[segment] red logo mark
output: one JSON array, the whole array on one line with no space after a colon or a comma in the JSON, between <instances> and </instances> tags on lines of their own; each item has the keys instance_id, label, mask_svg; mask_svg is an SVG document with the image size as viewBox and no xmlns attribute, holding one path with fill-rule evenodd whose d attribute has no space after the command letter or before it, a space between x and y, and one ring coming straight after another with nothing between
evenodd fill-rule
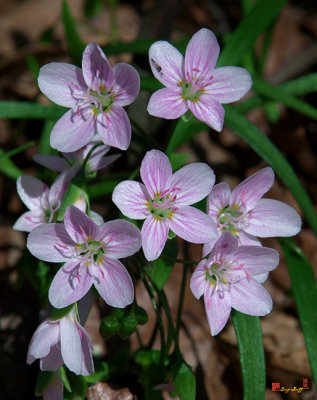
<instances>
[{"instance_id":1,"label":"red logo mark","mask_svg":"<svg viewBox=\"0 0 317 400\"><path fill-rule=\"evenodd\" d=\"M308 378L303 378L303 388L308 388Z\"/></svg>"},{"instance_id":2,"label":"red logo mark","mask_svg":"<svg viewBox=\"0 0 317 400\"><path fill-rule=\"evenodd\" d=\"M272 383L272 391L280 391L280 384L279 382L276 382Z\"/></svg>"}]
</instances>

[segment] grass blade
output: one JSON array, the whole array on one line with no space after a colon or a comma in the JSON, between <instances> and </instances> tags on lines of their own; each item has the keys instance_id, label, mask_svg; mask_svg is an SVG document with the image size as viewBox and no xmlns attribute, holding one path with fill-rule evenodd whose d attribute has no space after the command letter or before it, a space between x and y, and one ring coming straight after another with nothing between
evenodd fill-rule
<instances>
[{"instance_id":1,"label":"grass blade","mask_svg":"<svg viewBox=\"0 0 317 400\"><path fill-rule=\"evenodd\" d=\"M66 109L62 107L56 106L47 106L29 102L7 101L0 101L0 118L11 119L38 119L42 120L49 119L57 119L61 117L65 113Z\"/></svg>"},{"instance_id":2,"label":"grass blade","mask_svg":"<svg viewBox=\"0 0 317 400\"><path fill-rule=\"evenodd\" d=\"M280 178L293 195L302 209L307 221L311 226L317 235L317 217L315 213L313 205L307 193L302 186L296 174L291 166L279 150L275 146L268 137L264 135L261 131L233 107L228 105L224 107L226 111L225 119L225 123L234 131L248 143L253 150L270 165L271 165Z\"/></svg>"},{"instance_id":3,"label":"grass blade","mask_svg":"<svg viewBox=\"0 0 317 400\"><path fill-rule=\"evenodd\" d=\"M316 383L317 379L317 328L317 287L313 269L309 261L303 253L294 243L292 239L288 238L282 238L280 241L285 257L292 284L292 289L305 339L306 347L314 380Z\"/></svg>"},{"instance_id":4,"label":"grass blade","mask_svg":"<svg viewBox=\"0 0 317 400\"><path fill-rule=\"evenodd\" d=\"M266 374L264 352L261 326L260 322L260 318L240 313L233 309L231 314L238 343L243 383L244 391L243 400L259 400L264 399L265 393Z\"/></svg>"}]
</instances>

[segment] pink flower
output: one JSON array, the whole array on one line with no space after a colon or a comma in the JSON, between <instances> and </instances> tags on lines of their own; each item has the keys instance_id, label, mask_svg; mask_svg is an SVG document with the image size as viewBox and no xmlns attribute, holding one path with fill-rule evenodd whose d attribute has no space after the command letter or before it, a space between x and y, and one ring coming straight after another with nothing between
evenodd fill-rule
<instances>
[{"instance_id":1,"label":"pink flower","mask_svg":"<svg viewBox=\"0 0 317 400\"><path fill-rule=\"evenodd\" d=\"M56 171L64 171L72 169L72 176L75 176L80 169L91 149L99 142L96 140L89 143L77 151L69 153L66 152L62 153L63 157L44 154L34 154L33 159L39 164ZM108 146L103 145L96 148L92 153L86 165L85 174L89 174L100 169L104 168L119 158L120 154L105 156L111 148Z\"/></svg>"},{"instance_id":2,"label":"pink flower","mask_svg":"<svg viewBox=\"0 0 317 400\"><path fill-rule=\"evenodd\" d=\"M272 308L272 301L271 297L264 287L259 283L264 275L266 276L270 271L277 267L279 260L278 252L272 249L256 246L239 246L236 238L228 232L224 232L218 240L208 258L201 261L198 265L191 278L190 287L197 300L203 295L206 312L212 336L218 334L224 327L229 317L232 308L233 308L243 313L255 316L262 316L268 314Z\"/></svg>"},{"instance_id":3,"label":"pink flower","mask_svg":"<svg viewBox=\"0 0 317 400\"><path fill-rule=\"evenodd\" d=\"M228 184L223 182L215 185L208 196L207 207L207 211L217 226L219 235L223 232L227 231L235 235L240 245L255 245L262 246L256 236L264 238L279 236L284 237L296 235L301 230L301 218L293 208L280 201L269 199L262 199L262 197L270 188L273 184L274 180L274 173L271 167L266 167L251 176L238 185L232 192ZM215 240L205 244L203 248L203 256L207 255L213 247Z\"/></svg>"},{"instance_id":4,"label":"pink flower","mask_svg":"<svg viewBox=\"0 0 317 400\"><path fill-rule=\"evenodd\" d=\"M20 176L17 181L17 191L22 201L30 210L21 215L12 228L21 231L30 232L36 227L44 223L52 222L60 206L64 194L71 177L68 172L65 172L60 174L52 185L50 189L41 181L35 177L26 175L24 176Z\"/></svg>"},{"instance_id":5,"label":"pink flower","mask_svg":"<svg viewBox=\"0 0 317 400\"><path fill-rule=\"evenodd\" d=\"M33 335L29 347L27 357L27 364L33 363L35 359L40 359L40 369L44 371L55 371L65 363L68 369L77 374L84 375L89 375L93 373L94 369L92 357L92 345L89 337L85 329L78 323L74 308L70 313L59 320L47 320L40 324Z\"/></svg>"},{"instance_id":6,"label":"pink flower","mask_svg":"<svg viewBox=\"0 0 317 400\"><path fill-rule=\"evenodd\" d=\"M34 256L45 261L65 263L56 274L49 289L49 300L54 307L62 308L76 302L84 296L94 284L99 293L106 303L114 307L124 307L133 302L134 294L133 284L129 274L118 258L128 257L138 251L141 246L141 238L139 230L130 222L123 220L115 220L98 225L79 209L73 206L68 206L64 216L64 224L45 224L38 227L31 232L28 238L27 247Z\"/></svg>"},{"instance_id":7,"label":"pink flower","mask_svg":"<svg viewBox=\"0 0 317 400\"><path fill-rule=\"evenodd\" d=\"M149 59L153 75L166 87L157 91L151 96L148 106L148 111L151 115L168 119L177 119L189 110L199 119L217 131L222 131L225 111L221 104L227 104L241 99L250 89L252 85L251 75L245 69L238 67L227 67L215 68L219 53L219 47L216 37L210 30L204 28L195 33L188 44L184 58L180 52L168 42L164 41L155 42L149 49Z\"/></svg>"},{"instance_id":8,"label":"pink flower","mask_svg":"<svg viewBox=\"0 0 317 400\"><path fill-rule=\"evenodd\" d=\"M138 95L140 87L140 79L136 70L131 66L125 63L119 63L112 68L103 52L96 43L91 43L86 46L82 61L82 69L65 63L50 63L41 68L38 81L41 91L52 101L62 106L72 108L59 119L52 130L50 141L52 147L64 152L73 152L84 146L98 133L101 137L103 142L107 145L126 150L129 145L131 137L131 126L127 115L123 107L132 103Z\"/></svg>"},{"instance_id":9,"label":"pink flower","mask_svg":"<svg viewBox=\"0 0 317 400\"><path fill-rule=\"evenodd\" d=\"M195 243L204 243L209 241L217 235L216 227L209 216L197 209L189 206L203 199L214 184L214 173L208 165L203 163L193 163L182 168L173 174L171 165L167 156L159 150L153 150L146 153L141 165L140 174L144 184L134 181L124 181L117 185L114 190L112 199L123 214L132 219L145 219L141 232L143 249L146 258L150 261L158 258L164 248L170 228L177 235L185 240Z\"/></svg>"}]
</instances>

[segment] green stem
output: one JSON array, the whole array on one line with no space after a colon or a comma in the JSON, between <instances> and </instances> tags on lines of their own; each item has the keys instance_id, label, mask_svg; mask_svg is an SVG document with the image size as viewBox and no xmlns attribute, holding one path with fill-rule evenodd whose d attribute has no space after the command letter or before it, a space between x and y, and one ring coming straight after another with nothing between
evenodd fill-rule
<instances>
[{"instance_id":1,"label":"green stem","mask_svg":"<svg viewBox=\"0 0 317 400\"><path fill-rule=\"evenodd\" d=\"M151 145L151 148L159 149L162 150L162 147L155 141L153 137L146 132L136 121L130 118L131 123L134 128L139 134L145 138L147 142Z\"/></svg>"},{"instance_id":2,"label":"green stem","mask_svg":"<svg viewBox=\"0 0 317 400\"><path fill-rule=\"evenodd\" d=\"M103 142L99 142L97 143L91 148L86 157L84 160L84 161L81 168L85 175L86 166L88 162L90 157L96 148L102 146L103 144Z\"/></svg>"},{"instance_id":3,"label":"green stem","mask_svg":"<svg viewBox=\"0 0 317 400\"><path fill-rule=\"evenodd\" d=\"M172 261L176 263L186 264L193 265L193 264L198 265L199 263L200 262L196 261L184 259L175 258L167 256L163 254L162 253L160 257L167 260Z\"/></svg>"},{"instance_id":4,"label":"green stem","mask_svg":"<svg viewBox=\"0 0 317 400\"><path fill-rule=\"evenodd\" d=\"M161 349L160 364L163 364L165 359L166 348L165 341L164 328L163 323L161 317L160 308L157 303L154 296L152 288L151 288L143 274L141 274L141 278L144 285L149 295L155 312L157 317L158 327L158 328L160 332L161 345Z\"/></svg>"}]
</instances>

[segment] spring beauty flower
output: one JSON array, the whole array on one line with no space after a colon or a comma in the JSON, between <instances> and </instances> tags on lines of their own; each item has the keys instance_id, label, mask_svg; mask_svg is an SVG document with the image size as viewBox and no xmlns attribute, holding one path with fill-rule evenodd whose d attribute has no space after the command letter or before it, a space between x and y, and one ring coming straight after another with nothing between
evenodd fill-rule
<instances>
[{"instance_id":1,"label":"spring beauty flower","mask_svg":"<svg viewBox=\"0 0 317 400\"><path fill-rule=\"evenodd\" d=\"M203 259L198 265L191 278L190 287L195 297L199 299L203 294L206 313L212 336L218 334L224 327L229 317L232 308L233 308L243 313L255 316L262 316L268 314L272 308L272 300L270 295L267 291L259 282L257 277L265 275L270 271L277 267L279 260L278 252L272 249L258 246L239 246L236 238L228 232L224 232L216 243L213 249L207 259Z\"/></svg>"},{"instance_id":2,"label":"spring beauty flower","mask_svg":"<svg viewBox=\"0 0 317 400\"><path fill-rule=\"evenodd\" d=\"M208 196L207 205L207 212L213 220L217 226L219 235L226 230L236 236L240 245L255 245L262 246L257 237L263 238L268 237L286 237L295 235L301 230L301 218L293 208L280 201L272 199L262 199L262 197L270 188L273 184L274 180L274 172L271 167L266 167L249 177L241 183L231 192L229 185L224 182L215 185ZM203 248L203 256L207 255L211 250L215 242L215 240L205 244Z\"/></svg>"},{"instance_id":3,"label":"spring beauty flower","mask_svg":"<svg viewBox=\"0 0 317 400\"><path fill-rule=\"evenodd\" d=\"M150 261L158 258L162 251L168 237L169 229L183 239L193 243L206 243L217 236L216 227L209 216L197 209L189 206L203 199L212 187L215 180L214 173L208 165L203 163L193 163L182 168L173 174L169 158L159 150L152 150L147 152L141 164L140 173L143 184L135 181L124 181L117 185L114 190L112 200L124 215L133 219L145 219L141 232L143 250L146 258Z\"/></svg>"},{"instance_id":4,"label":"spring beauty flower","mask_svg":"<svg viewBox=\"0 0 317 400\"><path fill-rule=\"evenodd\" d=\"M240 99L250 90L252 83L250 74L243 68L230 66L215 68L220 49L216 37L210 30L203 28L194 34L188 44L184 58L182 54L167 41L158 41L151 46L149 52L149 59L152 71L155 77L166 87L157 91L151 96L148 106L148 111L151 115L167 119L177 119L189 110L200 120L219 132L222 130L225 112L222 104L232 103Z\"/></svg>"},{"instance_id":5,"label":"spring beauty flower","mask_svg":"<svg viewBox=\"0 0 317 400\"><path fill-rule=\"evenodd\" d=\"M72 168L72 176L75 176L80 169L89 153L99 141L97 141L92 141L85 146L78 150L70 153L65 152L61 153L63 157L44 154L34 154L33 159L39 164L52 170L63 172ZM100 169L104 168L119 158L121 154L117 154L106 156L110 149L110 146L101 145L93 150L86 165L85 172L87 175Z\"/></svg>"},{"instance_id":6,"label":"spring beauty flower","mask_svg":"<svg viewBox=\"0 0 317 400\"><path fill-rule=\"evenodd\" d=\"M15 223L13 229L21 231L30 232L38 226L44 223L48 223L53 221L61 204L62 199L71 178L68 172L64 172L59 175L50 188L44 183L35 177L26 175L24 176L20 176L17 180L17 191L22 201L30 210L21 215Z\"/></svg>"},{"instance_id":7,"label":"spring beauty flower","mask_svg":"<svg viewBox=\"0 0 317 400\"><path fill-rule=\"evenodd\" d=\"M41 91L51 100L59 105L72 108L58 120L51 133L50 142L52 147L63 152L73 152L84 146L92 140L95 134L99 134L104 144L125 150L129 147L131 136L131 126L127 115L123 107L132 103L138 95L140 88L140 79L136 70L131 66L125 63L118 63L112 68L100 47L95 43L90 43L85 48L82 61L82 69L70 64L53 62L42 67L39 74L38 83Z\"/></svg>"},{"instance_id":8,"label":"spring beauty flower","mask_svg":"<svg viewBox=\"0 0 317 400\"><path fill-rule=\"evenodd\" d=\"M27 364L33 363L36 359L40 359L40 369L44 371L55 371L65 363L68 369L79 375L91 375L94 371L94 367L92 357L92 344L86 331L78 322L74 309L72 309L70 313L58 320L47 320L40 324L33 335L29 347L27 357Z\"/></svg>"},{"instance_id":9,"label":"spring beauty flower","mask_svg":"<svg viewBox=\"0 0 317 400\"><path fill-rule=\"evenodd\" d=\"M134 294L133 284L129 273L118 259L130 256L139 250L141 246L141 238L140 231L130 222L123 220L113 220L97 226L86 214L73 206L68 206L64 216L64 224L43 224L31 232L28 238L27 247L34 256L44 261L65 263L56 274L49 289L49 300L55 308L63 308L81 299L89 290L93 284L106 303L114 307L122 308L133 302Z\"/></svg>"}]
</instances>

